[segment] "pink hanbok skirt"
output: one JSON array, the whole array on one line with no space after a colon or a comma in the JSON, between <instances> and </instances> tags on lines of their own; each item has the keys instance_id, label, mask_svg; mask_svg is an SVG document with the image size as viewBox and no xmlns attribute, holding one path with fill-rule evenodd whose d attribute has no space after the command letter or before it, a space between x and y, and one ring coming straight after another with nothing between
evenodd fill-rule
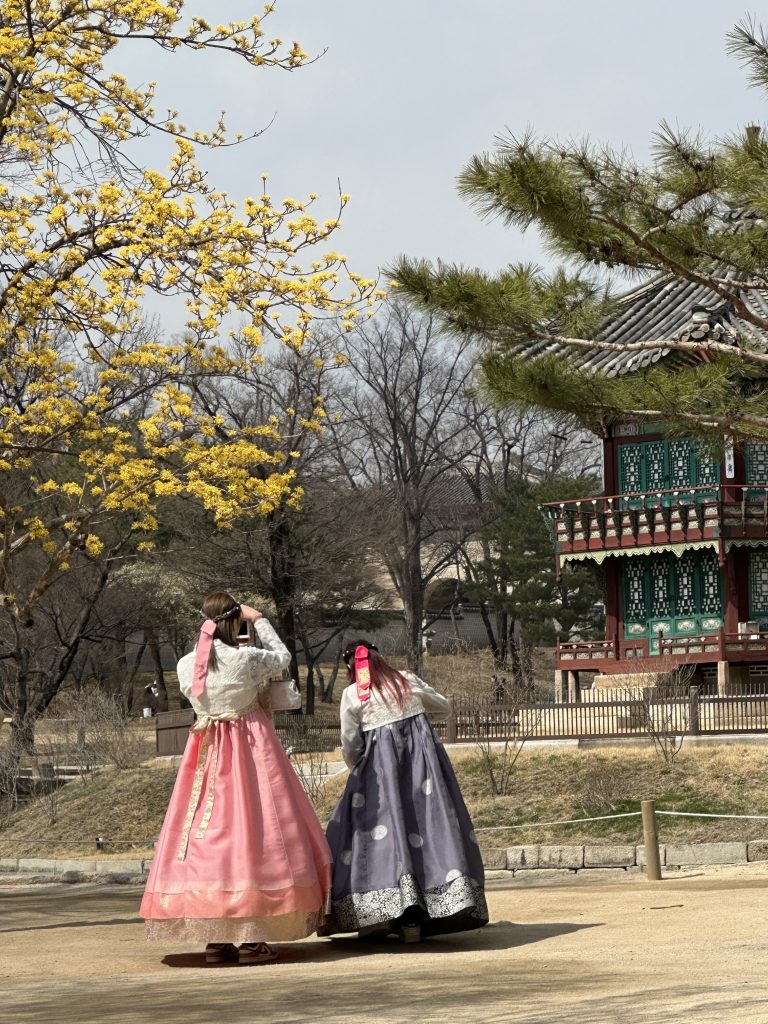
<instances>
[{"instance_id":1,"label":"pink hanbok skirt","mask_svg":"<svg viewBox=\"0 0 768 1024\"><path fill-rule=\"evenodd\" d=\"M266 713L258 708L234 721L217 721L203 731L190 734L156 849L140 909L149 939L232 943L297 940L312 934L328 914L331 879L331 854L320 823Z\"/></svg>"}]
</instances>

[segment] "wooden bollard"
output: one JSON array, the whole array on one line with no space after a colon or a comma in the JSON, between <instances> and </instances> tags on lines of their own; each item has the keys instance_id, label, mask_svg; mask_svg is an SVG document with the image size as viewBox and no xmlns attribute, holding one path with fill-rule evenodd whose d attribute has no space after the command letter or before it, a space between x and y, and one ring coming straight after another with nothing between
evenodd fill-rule
<instances>
[{"instance_id":1,"label":"wooden bollard","mask_svg":"<svg viewBox=\"0 0 768 1024\"><path fill-rule=\"evenodd\" d=\"M641 805L646 865L646 873L648 880L661 880L661 870L655 802L651 800L642 800Z\"/></svg>"}]
</instances>

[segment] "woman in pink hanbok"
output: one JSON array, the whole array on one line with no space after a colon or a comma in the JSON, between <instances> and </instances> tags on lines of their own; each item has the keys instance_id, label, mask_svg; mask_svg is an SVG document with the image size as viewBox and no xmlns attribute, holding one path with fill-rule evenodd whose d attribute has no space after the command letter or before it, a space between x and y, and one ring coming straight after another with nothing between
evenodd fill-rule
<instances>
[{"instance_id":1,"label":"woman in pink hanbok","mask_svg":"<svg viewBox=\"0 0 768 1024\"><path fill-rule=\"evenodd\" d=\"M195 651L179 660L177 671L181 692L188 697L196 714L153 859L140 911L150 940L206 941L206 961L212 964L236 959L241 963L260 963L277 957L268 942L301 939L313 933L324 920L329 906L331 856L321 825L273 727L269 711L270 680L289 665L289 653L267 620L256 610L221 592L206 597L203 606L204 621ZM241 620L253 624L262 647L237 645Z\"/></svg>"}]
</instances>

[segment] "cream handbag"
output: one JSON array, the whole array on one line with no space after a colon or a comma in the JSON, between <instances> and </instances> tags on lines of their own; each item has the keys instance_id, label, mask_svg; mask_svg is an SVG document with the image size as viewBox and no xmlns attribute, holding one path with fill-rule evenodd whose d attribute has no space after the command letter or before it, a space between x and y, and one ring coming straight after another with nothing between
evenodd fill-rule
<instances>
[{"instance_id":1,"label":"cream handbag","mask_svg":"<svg viewBox=\"0 0 768 1024\"><path fill-rule=\"evenodd\" d=\"M302 707L301 695L296 682L286 673L285 677L278 679L270 679L269 684L268 695L269 707L271 711L297 710Z\"/></svg>"}]
</instances>

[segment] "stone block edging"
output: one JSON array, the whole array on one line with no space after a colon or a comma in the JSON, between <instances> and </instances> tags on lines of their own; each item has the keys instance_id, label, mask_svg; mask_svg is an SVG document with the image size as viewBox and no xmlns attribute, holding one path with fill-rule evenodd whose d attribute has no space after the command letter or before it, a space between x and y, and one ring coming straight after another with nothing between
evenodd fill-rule
<instances>
[{"instance_id":1,"label":"stone block edging","mask_svg":"<svg viewBox=\"0 0 768 1024\"><path fill-rule=\"evenodd\" d=\"M0 858L0 874L16 874L29 876L29 880L76 882L91 880L120 883L144 883L148 874L152 859L77 859L37 858L29 857L11 858Z\"/></svg>"},{"instance_id":2,"label":"stone block edging","mask_svg":"<svg viewBox=\"0 0 768 1024\"><path fill-rule=\"evenodd\" d=\"M592 874L596 877L618 877L643 870L646 866L644 845L604 844L600 845L524 845L484 851L483 860L486 870L496 877L519 876L520 880L540 878L572 877L577 874ZM18 874L41 880L73 882L92 880L107 882L141 884L146 880L152 859L67 859L20 857L0 857L0 874ZM721 842L660 845L660 860L662 867L671 870L694 866L737 865L768 861L768 839L749 842Z\"/></svg>"},{"instance_id":3,"label":"stone block edging","mask_svg":"<svg viewBox=\"0 0 768 1024\"><path fill-rule=\"evenodd\" d=\"M521 878L565 876L592 872L602 877L646 869L645 846L628 844L578 845L527 845L484 851L483 858L486 869L497 872L505 872ZM661 866L671 870L700 865L741 865L753 862L768 861L768 840L759 840L751 842L726 842L675 844L659 844Z\"/></svg>"}]
</instances>

